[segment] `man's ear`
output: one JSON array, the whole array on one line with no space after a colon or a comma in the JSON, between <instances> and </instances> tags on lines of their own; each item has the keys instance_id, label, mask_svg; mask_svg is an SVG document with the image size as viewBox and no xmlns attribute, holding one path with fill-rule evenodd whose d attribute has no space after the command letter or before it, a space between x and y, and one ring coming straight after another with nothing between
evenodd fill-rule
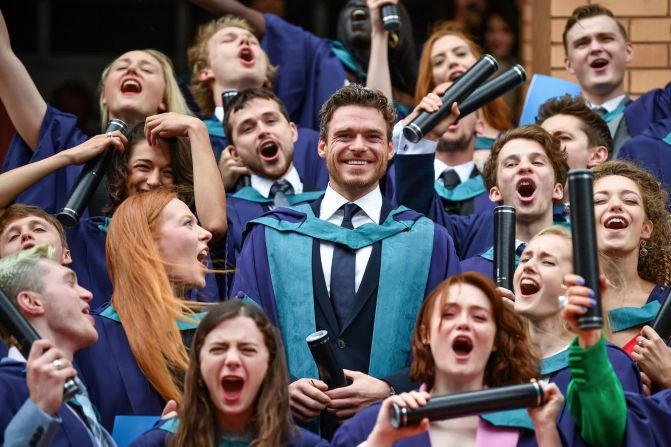
<instances>
[{"instance_id":1,"label":"man's ear","mask_svg":"<svg viewBox=\"0 0 671 447\"><path fill-rule=\"evenodd\" d=\"M588 159L587 166L590 169L603 163L607 161L609 150L604 146L599 146L595 148L592 148Z\"/></svg>"},{"instance_id":2,"label":"man's ear","mask_svg":"<svg viewBox=\"0 0 671 447\"><path fill-rule=\"evenodd\" d=\"M503 199L499 189L497 186L493 186L489 191L489 197L492 202L497 203L501 203Z\"/></svg>"},{"instance_id":3,"label":"man's ear","mask_svg":"<svg viewBox=\"0 0 671 447\"><path fill-rule=\"evenodd\" d=\"M568 56L566 56L564 60L564 63L566 71L573 75L575 75L575 72L572 66L572 64Z\"/></svg>"},{"instance_id":4,"label":"man's ear","mask_svg":"<svg viewBox=\"0 0 671 447\"><path fill-rule=\"evenodd\" d=\"M41 294L30 291L20 291L16 298L17 306L23 315L30 317L35 317L43 315L45 310L43 306Z\"/></svg>"},{"instance_id":5,"label":"man's ear","mask_svg":"<svg viewBox=\"0 0 671 447\"><path fill-rule=\"evenodd\" d=\"M558 183L556 183L554 188L553 190L552 199L556 201L559 201L563 199L564 195L564 188L562 184Z\"/></svg>"},{"instance_id":6,"label":"man's ear","mask_svg":"<svg viewBox=\"0 0 671 447\"><path fill-rule=\"evenodd\" d=\"M289 122L290 129L292 137L292 142L295 144L298 138L298 132L297 127L294 122Z\"/></svg>"},{"instance_id":7,"label":"man's ear","mask_svg":"<svg viewBox=\"0 0 671 447\"><path fill-rule=\"evenodd\" d=\"M61 264L66 265L70 265L72 262L70 249L65 249L63 252L62 258L61 260Z\"/></svg>"},{"instance_id":8,"label":"man's ear","mask_svg":"<svg viewBox=\"0 0 671 447\"><path fill-rule=\"evenodd\" d=\"M327 148L326 147L326 142L322 139L320 137L318 145L318 154L321 158L325 159L326 157Z\"/></svg>"},{"instance_id":9,"label":"man's ear","mask_svg":"<svg viewBox=\"0 0 671 447\"><path fill-rule=\"evenodd\" d=\"M231 156L235 161L240 162L241 162L241 159L238 152L237 151L236 147L233 145L229 145L223 150L228 150Z\"/></svg>"},{"instance_id":10,"label":"man's ear","mask_svg":"<svg viewBox=\"0 0 671 447\"><path fill-rule=\"evenodd\" d=\"M215 79L214 74L212 69L208 68L204 68L198 71L198 80L202 82L207 82L212 81Z\"/></svg>"}]
</instances>

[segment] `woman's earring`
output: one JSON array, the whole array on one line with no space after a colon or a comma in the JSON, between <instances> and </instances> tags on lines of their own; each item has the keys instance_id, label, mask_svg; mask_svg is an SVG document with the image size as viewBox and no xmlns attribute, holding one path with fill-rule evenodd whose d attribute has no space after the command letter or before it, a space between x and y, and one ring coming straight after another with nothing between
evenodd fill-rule
<instances>
[{"instance_id":1,"label":"woman's earring","mask_svg":"<svg viewBox=\"0 0 671 447\"><path fill-rule=\"evenodd\" d=\"M642 258L648 254L648 251L646 247L646 240L644 239L640 241L640 248L639 253Z\"/></svg>"}]
</instances>

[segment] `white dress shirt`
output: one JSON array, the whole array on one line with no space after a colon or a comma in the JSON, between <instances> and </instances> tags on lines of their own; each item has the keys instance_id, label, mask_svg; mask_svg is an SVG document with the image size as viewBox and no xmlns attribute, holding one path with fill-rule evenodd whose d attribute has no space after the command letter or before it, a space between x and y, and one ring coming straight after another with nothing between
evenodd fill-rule
<instances>
[{"instance_id":1,"label":"white dress shirt","mask_svg":"<svg viewBox=\"0 0 671 447\"><path fill-rule=\"evenodd\" d=\"M356 228L367 223L379 223L383 198L378 186L373 191L354 201L362 210L355 214L352 218L352 226ZM340 226L344 216L344 211L339 207L350 202L334 190L329 185L326 190L321 205L319 218ZM330 296L330 287L331 271L334 249L334 243L323 240L320 244L320 256L327 290ZM372 245L357 250L355 256L355 292L359 288L372 251Z\"/></svg>"},{"instance_id":2,"label":"white dress shirt","mask_svg":"<svg viewBox=\"0 0 671 447\"><path fill-rule=\"evenodd\" d=\"M296 169L292 164L286 174L279 179L270 179L259 176L253 173L251 175L251 186L259 192L263 197L268 198L270 194L270 190L272 186L276 181L284 179L288 181L293 188L295 194L299 194L303 192L303 185Z\"/></svg>"},{"instance_id":3,"label":"white dress shirt","mask_svg":"<svg viewBox=\"0 0 671 447\"><path fill-rule=\"evenodd\" d=\"M466 181L470 178L472 172L475 165L473 161L469 161L465 163L455 166L450 166L441 161L436 158L434 161L434 168L435 180L439 179L442 173L446 170L452 169L458 174L459 178L462 183Z\"/></svg>"}]
</instances>

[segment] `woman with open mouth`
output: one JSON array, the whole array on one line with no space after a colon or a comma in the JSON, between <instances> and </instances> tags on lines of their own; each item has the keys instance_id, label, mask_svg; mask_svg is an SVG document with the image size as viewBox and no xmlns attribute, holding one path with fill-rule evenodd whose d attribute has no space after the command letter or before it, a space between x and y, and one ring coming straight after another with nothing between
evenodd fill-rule
<instances>
[{"instance_id":1,"label":"woman with open mouth","mask_svg":"<svg viewBox=\"0 0 671 447\"><path fill-rule=\"evenodd\" d=\"M189 368L186 375L184 396L175 418L169 419L145 434L133 443L133 447L233 446L253 445L260 447L292 446L297 447L328 446L327 442L316 435L294 425L289 414L288 373L283 347L277 330L258 306L238 300L229 300L211 309L199 325L191 350Z\"/></svg>"},{"instance_id":2,"label":"woman with open mouth","mask_svg":"<svg viewBox=\"0 0 671 447\"><path fill-rule=\"evenodd\" d=\"M97 343L89 348L78 352L76 362L89 390L91 399L100 412L102 424L111 431L116 415L160 415L166 402L173 400L180 403L183 376L188 366L187 345L202 315L195 313L203 307L200 303L183 300L186 291L205 287L206 260L211 233L199 226L195 217L186 204L177 198L176 193L165 189L158 189L131 196L120 205L110 223L106 243L107 264L114 291L109 305L92 312L100 336Z\"/></svg>"},{"instance_id":3,"label":"woman with open mouth","mask_svg":"<svg viewBox=\"0 0 671 447\"><path fill-rule=\"evenodd\" d=\"M530 240L521 256L513 281L515 293L508 292L508 297L514 300L514 310L528 320L529 335L541 357L541 377L557 385L560 391L565 394L572 376L569 366L569 345L576 335L565 324L560 314L566 289L563 283L565 276L573 274L573 263L572 242L570 234L562 227L554 226L542 230ZM642 392L640 375L636 366L626 353L612 344L608 344L607 349L608 359L612 365L624 390L638 393ZM557 423L563 438L570 445L585 445L580 428L575 423L568 408L562 410Z\"/></svg>"},{"instance_id":4,"label":"woman with open mouth","mask_svg":"<svg viewBox=\"0 0 671 447\"><path fill-rule=\"evenodd\" d=\"M537 359L532 349L521 318L505 305L493 282L479 273L469 272L444 280L425 300L419 312L412 340L412 379L422 384L420 391L393 396L360 412L338 430L332 442L333 446L353 446L365 441L368 446L448 446L493 445L500 446L535 445L543 441L550 445L561 445L555 421L564 399L554 385L544 386L546 405L535 409L485 414L435 422L422 421L419 425L397 429L392 428L389 421L392 403L413 408L424 405L433 396L480 390L487 387L496 387L524 383L538 376Z\"/></svg>"},{"instance_id":5,"label":"woman with open mouth","mask_svg":"<svg viewBox=\"0 0 671 447\"><path fill-rule=\"evenodd\" d=\"M606 264L606 274L613 283L604 299L604 310L608 312L609 331L606 331L606 339L619 346L632 345L640 334L646 338L646 342L634 349L632 355L645 374L644 381L649 378L663 388L671 387L671 351L652 328L648 326L655 317L667 292L671 277L671 229L665 205L669 195L658 180L647 171L629 163L618 161L610 161L593 169L594 179L594 202L599 250L613 262Z\"/></svg>"}]
</instances>

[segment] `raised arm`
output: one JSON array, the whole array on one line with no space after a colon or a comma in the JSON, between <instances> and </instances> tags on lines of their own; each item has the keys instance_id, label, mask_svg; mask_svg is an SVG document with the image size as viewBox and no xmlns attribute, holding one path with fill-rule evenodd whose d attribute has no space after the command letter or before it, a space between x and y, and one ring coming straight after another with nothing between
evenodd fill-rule
<instances>
[{"instance_id":1,"label":"raised arm","mask_svg":"<svg viewBox=\"0 0 671 447\"><path fill-rule=\"evenodd\" d=\"M386 4L397 4L399 0L367 0L367 4L371 23L371 42L370 53L366 83L367 87L382 91L389 101L393 102L391 77L388 59L388 42L389 34L384 28L380 16L380 8Z\"/></svg>"},{"instance_id":2,"label":"raised arm","mask_svg":"<svg viewBox=\"0 0 671 447\"><path fill-rule=\"evenodd\" d=\"M193 168L194 194L197 215L201 225L216 237L224 235L227 230L226 205L226 198L224 186L221 177L211 146L207 128L203 121L197 118L173 112L150 116L146 119L145 132L148 142L153 145L158 135L162 137L189 136Z\"/></svg>"},{"instance_id":3,"label":"raised arm","mask_svg":"<svg viewBox=\"0 0 671 447\"><path fill-rule=\"evenodd\" d=\"M47 105L25 67L12 50L8 30L2 13L0 10L0 97L14 126L19 134L32 150L36 149L40 128L47 109Z\"/></svg>"},{"instance_id":4,"label":"raised arm","mask_svg":"<svg viewBox=\"0 0 671 447\"><path fill-rule=\"evenodd\" d=\"M221 15L230 14L242 17L250 23L250 24L259 38L265 33L266 25L265 19L262 13L252 8L248 7L236 0L190 0L196 5L215 15Z\"/></svg>"}]
</instances>

